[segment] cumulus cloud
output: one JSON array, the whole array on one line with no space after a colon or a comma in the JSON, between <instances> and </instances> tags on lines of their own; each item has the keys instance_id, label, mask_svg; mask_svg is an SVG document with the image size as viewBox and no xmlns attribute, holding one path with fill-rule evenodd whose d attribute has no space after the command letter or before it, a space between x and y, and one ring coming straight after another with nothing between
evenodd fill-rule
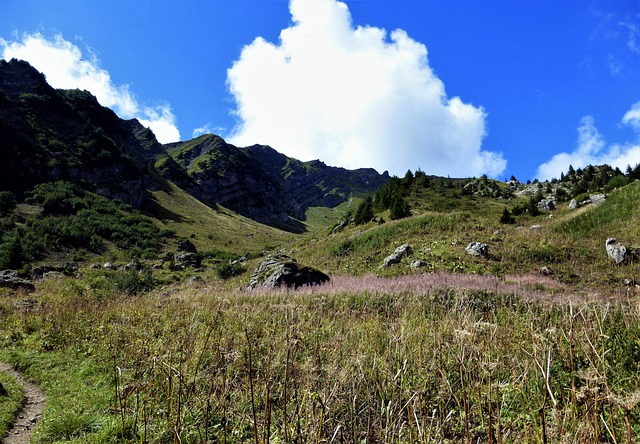
<instances>
[{"instance_id":1,"label":"cumulus cloud","mask_svg":"<svg viewBox=\"0 0 640 444\"><path fill-rule=\"evenodd\" d=\"M165 143L180 140L179 132L175 122L175 117L167 104L141 107L127 85L114 85L108 72L100 67L96 56L91 52L85 57L79 48L59 35L49 39L38 33L24 35L21 41L8 41L0 39L1 57L6 60L14 58L28 61L35 68L44 73L50 86L61 89L78 89L87 90L95 96L101 105L111 108L122 118L137 118L152 130L160 142Z\"/></svg>"},{"instance_id":2,"label":"cumulus cloud","mask_svg":"<svg viewBox=\"0 0 640 444\"><path fill-rule=\"evenodd\" d=\"M427 173L452 176L499 175L507 165L501 153L482 150L486 116L484 109L465 103L458 97L448 97L443 83L430 68L425 45L412 39L402 29L391 32L371 26L354 26L347 5L335 0L290 0L292 25L281 31L278 43L271 43L260 37L244 47L239 58L228 71L227 83L236 103L236 112L239 122L229 139L237 145L267 144L290 156L304 160L319 158L330 164L353 168L369 166L401 175L408 169L420 168Z\"/></svg>"},{"instance_id":3,"label":"cumulus cloud","mask_svg":"<svg viewBox=\"0 0 640 444\"><path fill-rule=\"evenodd\" d=\"M547 162L538 167L537 177L542 180L546 180L560 177L561 173L568 171L569 164L576 168L583 168L589 165L598 165L607 164L613 167L617 167L623 170L629 165L634 166L640 163L640 102L637 102L626 112L622 119L623 124L631 126L636 133L636 141L622 144L607 144L595 125L593 117L589 116L583 117L577 130L578 134L576 148L570 153L560 153L555 155Z\"/></svg>"}]
</instances>

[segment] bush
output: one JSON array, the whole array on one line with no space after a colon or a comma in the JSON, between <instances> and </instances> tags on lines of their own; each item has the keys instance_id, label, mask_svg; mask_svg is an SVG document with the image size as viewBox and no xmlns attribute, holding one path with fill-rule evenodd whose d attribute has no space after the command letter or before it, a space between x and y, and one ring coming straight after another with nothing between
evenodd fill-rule
<instances>
[{"instance_id":1,"label":"bush","mask_svg":"<svg viewBox=\"0 0 640 444\"><path fill-rule=\"evenodd\" d=\"M116 291L130 296L134 296L148 291L152 289L157 285L157 281L148 269L139 272L134 269L126 271L117 271L108 275L107 278L112 284Z\"/></svg>"},{"instance_id":2,"label":"bush","mask_svg":"<svg viewBox=\"0 0 640 444\"><path fill-rule=\"evenodd\" d=\"M514 224L515 222L515 218L507 208L504 208L503 212L500 218L500 223L505 224Z\"/></svg>"},{"instance_id":3,"label":"bush","mask_svg":"<svg viewBox=\"0 0 640 444\"><path fill-rule=\"evenodd\" d=\"M14 209L17 205L17 201L15 195L9 191L0 191L0 215L6 215Z\"/></svg>"},{"instance_id":4,"label":"bush","mask_svg":"<svg viewBox=\"0 0 640 444\"><path fill-rule=\"evenodd\" d=\"M240 275L246 271L246 268L239 263L235 262L236 263L228 263L220 265L216 268L216 273L219 278L225 280L229 279L236 276Z\"/></svg>"}]
</instances>

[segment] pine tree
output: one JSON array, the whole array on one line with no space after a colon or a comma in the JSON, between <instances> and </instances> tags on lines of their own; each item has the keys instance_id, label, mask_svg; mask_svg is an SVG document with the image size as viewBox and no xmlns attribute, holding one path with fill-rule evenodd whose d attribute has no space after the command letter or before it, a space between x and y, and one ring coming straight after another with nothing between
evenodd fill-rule
<instances>
[{"instance_id":1,"label":"pine tree","mask_svg":"<svg viewBox=\"0 0 640 444\"><path fill-rule=\"evenodd\" d=\"M12 231L4 238L4 242L0 246L0 268L5 269L16 269L21 267L23 262L22 257L22 245L20 233L16 230Z\"/></svg>"},{"instance_id":2,"label":"pine tree","mask_svg":"<svg viewBox=\"0 0 640 444\"><path fill-rule=\"evenodd\" d=\"M403 196L398 192L394 197L390 210L390 219L394 220L401 219L407 217L411 215L411 211L410 207L405 200Z\"/></svg>"},{"instance_id":3,"label":"pine tree","mask_svg":"<svg viewBox=\"0 0 640 444\"><path fill-rule=\"evenodd\" d=\"M500 218L500 223L505 224L514 224L515 222L515 218L507 208L504 208L503 212Z\"/></svg>"},{"instance_id":4,"label":"pine tree","mask_svg":"<svg viewBox=\"0 0 640 444\"><path fill-rule=\"evenodd\" d=\"M373 200L371 196L367 196L367 197L358 207L355 214L354 219L354 224L359 225L369 222L374 218L373 205Z\"/></svg>"}]
</instances>

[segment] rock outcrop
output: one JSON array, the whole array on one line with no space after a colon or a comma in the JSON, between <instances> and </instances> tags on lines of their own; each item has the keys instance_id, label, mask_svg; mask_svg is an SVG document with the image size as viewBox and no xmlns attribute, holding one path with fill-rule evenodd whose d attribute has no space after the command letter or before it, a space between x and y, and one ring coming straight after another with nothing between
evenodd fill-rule
<instances>
[{"instance_id":1,"label":"rock outcrop","mask_svg":"<svg viewBox=\"0 0 640 444\"><path fill-rule=\"evenodd\" d=\"M407 244L403 244L395 249L394 253L393 253L385 258L381 267L383 268L387 268L392 265L400 263L403 258L411 256L413 252L412 248Z\"/></svg>"},{"instance_id":2,"label":"rock outcrop","mask_svg":"<svg viewBox=\"0 0 640 444\"><path fill-rule=\"evenodd\" d=\"M539 202L538 203L538 209L542 211L547 211L547 212L551 211L555 211L556 208L553 199L547 198L548 199L543 199Z\"/></svg>"},{"instance_id":3,"label":"rock outcrop","mask_svg":"<svg viewBox=\"0 0 640 444\"><path fill-rule=\"evenodd\" d=\"M605 243L605 247L607 254L608 258L610 259L618 265L626 263L628 258L627 253L627 248L623 245L618 243L615 238L608 238Z\"/></svg>"},{"instance_id":4,"label":"rock outcrop","mask_svg":"<svg viewBox=\"0 0 640 444\"><path fill-rule=\"evenodd\" d=\"M254 271L247 289L252 290L261 287L271 288L282 287L289 287L298 288L303 286L318 285L328 282L331 279L326 274L314 268L306 266L299 266L296 260L286 255L272 255L263 260Z\"/></svg>"},{"instance_id":5,"label":"rock outcrop","mask_svg":"<svg viewBox=\"0 0 640 444\"><path fill-rule=\"evenodd\" d=\"M489 248L486 243L476 242L472 242L464 249L468 254L474 256L479 256L487 258L489 255Z\"/></svg>"},{"instance_id":6,"label":"rock outcrop","mask_svg":"<svg viewBox=\"0 0 640 444\"><path fill-rule=\"evenodd\" d=\"M11 270L2 270L0 273L0 287L4 288L8 288L27 291L27 292L31 292L35 290L34 284L29 280L24 279L19 277L17 271Z\"/></svg>"},{"instance_id":7,"label":"rock outcrop","mask_svg":"<svg viewBox=\"0 0 640 444\"><path fill-rule=\"evenodd\" d=\"M190 240L185 239L179 243L177 250L173 257L174 263L174 269L178 270L183 269L189 267L196 268L200 267L201 263L201 257L196 248L194 244Z\"/></svg>"}]
</instances>

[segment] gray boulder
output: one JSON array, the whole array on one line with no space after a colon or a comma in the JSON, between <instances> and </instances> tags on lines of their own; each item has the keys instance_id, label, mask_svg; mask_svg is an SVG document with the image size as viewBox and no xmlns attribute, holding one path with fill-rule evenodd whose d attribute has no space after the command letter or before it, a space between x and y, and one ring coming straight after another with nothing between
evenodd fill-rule
<instances>
[{"instance_id":1,"label":"gray boulder","mask_svg":"<svg viewBox=\"0 0 640 444\"><path fill-rule=\"evenodd\" d=\"M387 268L392 265L397 264L401 262L402 258L410 256L414 253L412 249L408 244L404 244L395 249L394 253L384 259L382 266L382 268Z\"/></svg>"},{"instance_id":2,"label":"gray boulder","mask_svg":"<svg viewBox=\"0 0 640 444\"><path fill-rule=\"evenodd\" d=\"M593 206L598 206L602 204L606 199L606 195L602 194L597 194L595 195L590 195L590 201Z\"/></svg>"},{"instance_id":3,"label":"gray boulder","mask_svg":"<svg viewBox=\"0 0 640 444\"><path fill-rule=\"evenodd\" d=\"M197 251L196 247L190 241L185 239L179 243L177 250L173 257L174 265L174 270L179 270L190 267L195 268L199 268L201 265L201 257Z\"/></svg>"},{"instance_id":4,"label":"gray boulder","mask_svg":"<svg viewBox=\"0 0 640 444\"><path fill-rule=\"evenodd\" d=\"M554 211L556 208L553 200L549 198L547 199L542 199L539 203L538 201L538 206L539 210L544 211Z\"/></svg>"},{"instance_id":5,"label":"gray boulder","mask_svg":"<svg viewBox=\"0 0 640 444\"><path fill-rule=\"evenodd\" d=\"M569 209L577 209L579 207L579 203L578 202L575 198L571 200L569 204Z\"/></svg>"},{"instance_id":6,"label":"gray boulder","mask_svg":"<svg viewBox=\"0 0 640 444\"><path fill-rule=\"evenodd\" d=\"M30 281L19 277L17 272L13 270L2 270L0 273L0 287L5 288L9 288L19 290L23 290L29 292L35 291L35 285Z\"/></svg>"},{"instance_id":7,"label":"gray boulder","mask_svg":"<svg viewBox=\"0 0 640 444\"><path fill-rule=\"evenodd\" d=\"M415 268L415 269L424 267L428 265L428 263L421 260L415 259L417 260L412 261L411 266L411 268Z\"/></svg>"},{"instance_id":8,"label":"gray boulder","mask_svg":"<svg viewBox=\"0 0 640 444\"><path fill-rule=\"evenodd\" d=\"M174 255L174 269L178 270L183 269L189 267L198 268L201 264L201 260L200 255L196 253L192 253L184 251L177 251Z\"/></svg>"},{"instance_id":9,"label":"gray boulder","mask_svg":"<svg viewBox=\"0 0 640 444\"><path fill-rule=\"evenodd\" d=\"M283 286L296 288L304 286L319 285L327 282L331 279L326 274L314 268L306 266L299 266L296 260L283 254L269 256L258 265L252 274L248 288L250 290L260 287L274 288Z\"/></svg>"},{"instance_id":10,"label":"gray boulder","mask_svg":"<svg viewBox=\"0 0 640 444\"><path fill-rule=\"evenodd\" d=\"M608 257L617 264L623 264L627 262L627 249L624 245L618 244L616 238L608 238L605 243L605 246Z\"/></svg>"},{"instance_id":11,"label":"gray boulder","mask_svg":"<svg viewBox=\"0 0 640 444\"><path fill-rule=\"evenodd\" d=\"M554 272L551 268L547 266L543 266L540 270L540 274L543 276L547 276L545 277L551 276L555 273Z\"/></svg>"},{"instance_id":12,"label":"gray boulder","mask_svg":"<svg viewBox=\"0 0 640 444\"><path fill-rule=\"evenodd\" d=\"M474 256L479 256L487 258L489 255L489 248L487 244L479 242L472 242L464 249L468 254Z\"/></svg>"}]
</instances>

